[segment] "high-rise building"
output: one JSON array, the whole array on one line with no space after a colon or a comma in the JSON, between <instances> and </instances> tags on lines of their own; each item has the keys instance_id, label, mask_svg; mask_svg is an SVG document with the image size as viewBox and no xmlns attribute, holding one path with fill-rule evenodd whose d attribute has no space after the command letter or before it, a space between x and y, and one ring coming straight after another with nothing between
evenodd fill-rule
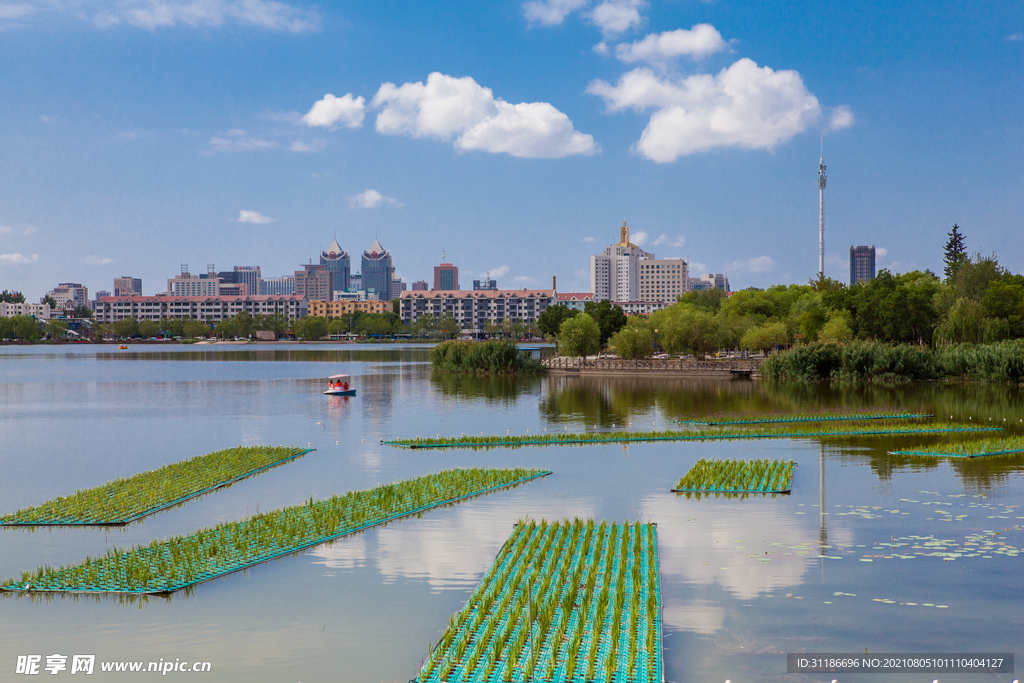
<instances>
[{"instance_id":1,"label":"high-rise building","mask_svg":"<svg viewBox=\"0 0 1024 683\"><path fill-rule=\"evenodd\" d=\"M188 264L182 264L180 275L167 281L167 293L176 296L218 296L221 281L213 270L204 275L192 275L189 271Z\"/></svg>"},{"instance_id":2,"label":"high-rise building","mask_svg":"<svg viewBox=\"0 0 1024 683\"><path fill-rule=\"evenodd\" d=\"M389 300L394 298L392 290L392 282L394 274L394 268L390 252L384 249L376 238L369 250L363 252L361 270L362 288L367 291L368 297L383 300Z\"/></svg>"},{"instance_id":3,"label":"high-rise building","mask_svg":"<svg viewBox=\"0 0 1024 683\"><path fill-rule=\"evenodd\" d=\"M295 271L295 295L304 295L307 300L332 301L334 287L333 272L317 264L302 265L303 270Z\"/></svg>"},{"instance_id":4,"label":"high-rise building","mask_svg":"<svg viewBox=\"0 0 1024 683\"><path fill-rule=\"evenodd\" d=\"M731 291L728 279L724 274L703 274L700 276L703 281L708 283L708 287L705 289L718 289L727 292L731 292Z\"/></svg>"},{"instance_id":5,"label":"high-rise building","mask_svg":"<svg viewBox=\"0 0 1024 683\"><path fill-rule=\"evenodd\" d=\"M473 291L493 291L497 290L497 285L496 280L490 279L486 279L482 280L473 280Z\"/></svg>"},{"instance_id":6,"label":"high-rise building","mask_svg":"<svg viewBox=\"0 0 1024 683\"><path fill-rule=\"evenodd\" d=\"M78 283L60 283L59 285L48 292L47 296L55 302L55 308L59 309L68 308L74 308L78 306L86 306L88 303L88 288ZM44 303L46 297L44 297L40 303Z\"/></svg>"},{"instance_id":7,"label":"high-rise building","mask_svg":"<svg viewBox=\"0 0 1024 683\"><path fill-rule=\"evenodd\" d=\"M128 276L121 276L123 277L113 279L113 296L125 296L142 295L142 282L141 278L135 278Z\"/></svg>"},{"instance_id":8,"label":"high-rise building","mask_svg":"<svg viewBox=\"0 0 1024 683\"><path fill-rule=\"evenodd\" d=\"M412 283L411 287L411 291L428 291L428 285L426 281L421 280Z\"/></svg>"},{"instance_id":9,"label":"high-rise building","mask_svg":"<svg viewBox=\"0 0 1024 683\"><path fill-rule=\"evenodd\" d=\"M401 277L394 275L392 279L391 297L392 299L400 296L402 292L406 291L407 287Z\"/></svg>"},{"instance_id":10,"label":"high-rise building","mask_svg":"<svg viewBox=\"0 0 1024 683\"><path fill-rule=\"evenodd\" d=\"M655 254L644 251L636 245L629 242L629 228L624 221L620 229L620 241L607 247L604 252L591 257L591 287L595 301L607 300L616 301L636 301L639 297L639 260L644 259L655 259Z\"/></svg>"},{"instance_id":11,"label":"high-rise building","mask_svg":"<svg viewBox=\"0 0 1024 683\"><path fill-rule=\"evenodd\" d=\"M689 292L689 284L688 263L682 259L640 259L637 265L639 269L639 300L647 302L675 302L677 297Z\"/></svg>"},{"instance_id":12,"label":"high-rise building","mask_svg":"<svg viewBox=\"0 0 1024 683\"><path fill-rule=\"evenodd\" d=\"M434 266L434 270L433 291L446 291L459 290L458 268L450 263L442 263L438 266Z\"/></svg>"},{"instance_id":13,"label":"high-rise building","mask_svg":"<svg viewBox=\"0 0 1024 683\"><path fill-rule=\"evenodd\" d=\"M295 278L290 276L261 279L259 286L259 295L293 295L295 292Z\"/></svg>"},{"instance_id":14,"label":"high-rise building","mask_svg":"<svg viewBox=\"0 0 1024 683\"><path fill-rule=\"evenodd\" d=\"M245 284L249 295L258 294L260 287L260 282L262 278L260 266L234 266L233 271L233 277L231 281L235 284Z\"/></svg>"},{"instance_id":15,"label":"high-rise building","mask_svg":"<svg viewBox=\"0 0 1024 683\"><path fill-rule=\"evenodd\" d=\"M876 250L874 245L870 246L859 246L855 247L851 245L850 250L850 282L851 286L858 282L870 280L875 277L876 267Z\"/></svg>"},{"instance_id":16,"label":"high-rise building","mask_svg":"<svg viewBox=\"0 0 1024 683\"><path fill-rule=\"evenodd\" d=\"M343 250L335 237L328 249L321 252L320 261L320 265L333 273L335 288L342 291L347 290L350 286L350 258L348 252Z\"/></svg>"}]
</instances>

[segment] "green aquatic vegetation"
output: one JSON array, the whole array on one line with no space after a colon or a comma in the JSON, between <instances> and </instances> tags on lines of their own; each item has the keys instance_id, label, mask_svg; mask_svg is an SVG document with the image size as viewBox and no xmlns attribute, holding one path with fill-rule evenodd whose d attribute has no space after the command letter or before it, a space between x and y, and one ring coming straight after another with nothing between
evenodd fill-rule
<instances>
[{"instance_id":1,"label":"green aquatic vegetation","mask_svg":"<svg viewBox=\"0 0 1024 683\"><path fill-rule=\"evenodd\" d=\"M879 408L853 410L847 409L813 411L803 411L795 413L779 412L721 413L707 415L691 420L677 420L678 423L685 424L708 426L766 424L777 423L809 423L839 421L898 420L931 418L931 414L912 413L904 410Z\"/></svg>"},{"instance_id":2,"label":"green aquatic vegetation","mask_svg":"<svg viewBox=\"0 0 1024 683\"><path fill-rule=\"evenodd\" d=\"M1024 454L1024 437L1020 436L1015 437L975 440L976 441L939 444L904 450L891 451L890 455L907 456L944 457L954 457L969 458L993 456L1008 456Z\"/></svg>"},{"instance_id":3,"label":"green aquatic vegetation","mask_svg":"<svg viewBox=\"0 0 1024 683\"><path fill-rule=\"evenodd\" d=\"M36 525L124 525L161 510L292 460L314 450L290 446L239 446L188 459L125 478L116 479L101 486L77 491L69 496L59 497L36 506L23 509L0 518L0 525L13 526Z\"/></svg>"},{"instance_id":4,"label":"green aquatic vegetation","mask_svg":"<svg viewBox=\"0 0 1024 683\"><path fill-rule=\"evenodd\" d=\"M533 469L451 469L450 470L315 501L311 498L302 504L256 515L241 521L222 523L214 527L127 549L114 547L98 558L87 557L84 562L69 566L53 567L47 565L0 584L0 590L17 591L167 593L380 524L473 496L522 483L551 473Z\"/></svg>"},{"instance_id":5,"label":"green aquatic vegetation","mask_svg":"<svg viewBox=\"0 0 1024 683\"><path fill-rule=\"evenodd\" d=\"M756 427L750 428L730 427L714 429L635 431L620 430L616 431L579 433L563 432L517 435L463 435L456 437L428 437L400 438L382 442L387 445L411 448L462 448L561 445L581 445L607 443L668 441L705 441L738 439L832 437L959 433L999 431L999 427L977 427L954 423L909 424L896 422L883 423L866 426L842 426L824 425L807 428L797 427Z\"/></svg>"},{"instance_id":6,"label":"green aquatic vegetation","mask_svg":"<svg viewBox=\"0 0 1024 683\"><path fill-rule=\"evenodd\" d=\"M766 460L739 460L701 459L681 478L674 492L719 492L742 493L782 493L791 491L793 472L796 464L792 461Z\"/></svg>"},{"instance_id":7,"label":"green aquatic vegetation","mask_svg":"<svg viewBox=\"0 0 1024 683\"><path fill-rule=\"evenodd\" d=\"M588 681L659 682L663 679L661 649L661 602L655 525L649 524L610 524L578 519L571 521L520 521L462 610L452 617L438 647L431 650L415 679L416 683L534 681L581 683Z\"/></svg>"}]
</instances>

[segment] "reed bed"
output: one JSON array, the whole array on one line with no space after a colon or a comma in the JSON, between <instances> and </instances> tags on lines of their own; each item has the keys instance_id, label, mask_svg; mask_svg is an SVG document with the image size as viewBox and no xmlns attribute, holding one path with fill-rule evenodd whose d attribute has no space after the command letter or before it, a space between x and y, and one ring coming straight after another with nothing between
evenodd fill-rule
<instances>
[{"instance_id":1,"label":"reed bed","mask_svg":"<svg viewBox=\"0 0 1024 683\"><path fill-rule=\"evenodd\" d=\"M704 416L700 419L689 420L677 419L676 423L706 426L718 426L784 423L807 423L843 421L894 420L924 419L934 417L930 414L921 414L892 409L880 409L876 408L862 411L842 410L829 410L792 413L772 412L722 413Z\"/></svg>"},{"instance_id":2,"label":"reed bed","mask_svg":"<svg viewBox=\"0 0 1024 683\"><path fill-rule=\"evenodd\" d=\"M996 456L1008 456L1024 454L1024 437L1016 436L1014 437L976 440L971 442L950 443L927 446L906 450L890 451L891 455L903 456L948 457L970 458Z\"/></svg>"},{"instance_id":3,"label":"reed bed","mask_svg":"<svg viewBox=\"0 0 1024 683\"><path fill-rule=\"evenodd\" d=\"M893 422L868 426L834 426L828 425L805 429L789 427L783 428L723 428L712 431L704 430L619 431L581 433L557 432L539 434L443 437L429 438L420 437L396 439L382 442L387 445L410 448L456 448L532 446L667 441L702 441L739 439L831 437L965 433L999 431L1000 427L977 427L943 423L921 424L910 424Z\"/></svg>"},{"instance_id":4,"label":"reed bed","mask_svg":"<svg viewBox=\"0 0 1024 683\"><path fill-rule=\"evenodd\" d=\"M652 524L583 521L578 518L573 521L520 521L463 609L451 617L442 638L431 650L414 681L418 683L446 683L450 681L594 683L600 681L659 683L663 682L661 603L656 527Z\"/></svg>"},{"instance_id":5,"label":"reed bed","mask_svg":"<svg viewBox=\"0 0 1024 683\"><path fill-rule=\"evenodd\" d=\"M373 526L473 496L511 486L550 474L546 470L518 469L455 469L316 501L311 498L303 504L261 514L239 521L220 524L214 527L129 549L112 548L105 555L70 566L52 567L47 565L0 584L0 590L74 592L169 593Z\"/></svg>"},{"instance_id":6,"label":"reed bed","mask_svg":"<svg viewBox=\"0 0 1024 683\"><path fill-rule=\"evenodd\" d=\"M763 459L757 460L713 459L709 460L701 459L682 477L673 492L718 493L787 493L791 491L795 464L792 460L784 461Z\"/></svg>"},{"instance_id":7,"label":"reed bed","mask_svg":"<svg viewBox=\"0 0 1024 683\"><path fill-rule=\"evenodd\" d=\"M297 458L315 449L304 449L294 446L240 446L192 458L128 477L116 479L101 486L77 491L69 496L59 497L36 506L23 509L0 518L0 526L69 525L124 525L165 508L179 504L187 500Z\"/></svg>"}]
</instances>

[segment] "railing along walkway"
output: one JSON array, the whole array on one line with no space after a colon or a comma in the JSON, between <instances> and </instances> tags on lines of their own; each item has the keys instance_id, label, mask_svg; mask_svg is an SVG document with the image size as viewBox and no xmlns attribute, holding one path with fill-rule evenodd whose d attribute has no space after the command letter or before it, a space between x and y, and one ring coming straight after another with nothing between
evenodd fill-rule
<instances>
[{"instance_id":1,"label":"railing along walkway","mask_svg":"<svg viewBox=\"0 0 1024 683\"><path fill-rule=\"evenodd\" d=\"M563 357L545 358L541 362L548 370L575 373L627 373L640 372L734 376L759 376L761 359L734 359L657 358L639 359Z\"/></svg>"}]
</instances>

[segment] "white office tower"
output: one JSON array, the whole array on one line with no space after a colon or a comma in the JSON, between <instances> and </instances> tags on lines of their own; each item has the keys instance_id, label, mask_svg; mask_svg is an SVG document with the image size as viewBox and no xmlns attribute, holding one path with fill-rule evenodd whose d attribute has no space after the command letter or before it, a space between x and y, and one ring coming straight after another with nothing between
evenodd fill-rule
<instances>
[{"instance_id":1,"label":"white office tower","mask_svg":"<svg viewBox=\"0 0 1024 683\"><path fill-rule=\"evenodd\" d=\"M620 229L620 241L607 247L603 253L591 256L591 288L595 301L607 299L615 302L634 301L639 300L639 260L644 259L655 259L654 254L646 252L636 245L629 242L629 228L624 221Z\"/></svg>"}]
</instances>

